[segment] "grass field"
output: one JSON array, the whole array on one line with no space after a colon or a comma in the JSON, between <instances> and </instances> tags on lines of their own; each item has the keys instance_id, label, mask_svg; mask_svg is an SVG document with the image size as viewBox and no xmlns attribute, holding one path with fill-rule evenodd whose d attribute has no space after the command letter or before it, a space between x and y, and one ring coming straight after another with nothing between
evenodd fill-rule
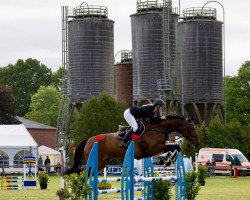
<instances>
[{"instance_id":1,"label":"grass field","mask_svg":"<svg viewBox=\"0 0 250 200\"><path fill-rule=\"evenodd\" d=\"M233 199L242 200L250 200L250 177L233 178L222 176L213 177L206 179L206 186L202 187L196 200L235 200ZM56 190L60 187L60 177L56 176L52 176L48 185L48 189L44 190L40 190L39 186L38 184L38 189L34 190L32 189L28 190L12 191L0 191L0 200L57 200L56 194ZM100 195L99 198L101 200L111 200L120 199L120 194L112 194L110 195ZM111 184L117 187L120 187L119 183ZM135 195L139 197L140 192ZM174 195L174 188L172 192Z\"/></svg>"}]
</instances>

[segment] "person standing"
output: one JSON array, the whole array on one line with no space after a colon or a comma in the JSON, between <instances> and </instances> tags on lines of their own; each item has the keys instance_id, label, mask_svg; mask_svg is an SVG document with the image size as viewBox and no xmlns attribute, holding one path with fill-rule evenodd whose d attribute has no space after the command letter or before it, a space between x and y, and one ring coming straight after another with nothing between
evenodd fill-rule
<instances>
[{"instance_id":1,"label":"person standing","mask_svg":"<svg viewBox=\"0 0 250 200\"><path fill-rule=\"evenodd\" d=\"M38 160L38 171L43 171L42 164L43 166L43 160L41 156L40 156Z\"/></svg>"},{"instance_id":2,"label":"person standing","mask_svg":"<svg viewBox=\"0 0 250 200\"><path fill-rule=\"evenodd\" d=\"M46 173L49 174L50 174L50 161L49 156L46 156L45 163L46 169Z\"/></svg>"}]
</instances>

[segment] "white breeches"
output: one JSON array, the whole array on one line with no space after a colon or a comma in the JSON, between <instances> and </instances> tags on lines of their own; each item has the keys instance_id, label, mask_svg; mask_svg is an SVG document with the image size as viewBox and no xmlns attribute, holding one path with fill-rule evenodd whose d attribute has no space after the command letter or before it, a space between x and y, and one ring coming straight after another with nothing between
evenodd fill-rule
<instances>
[{"instance_id":1,"label":"white breeches","mask_svg":"<svg viewBox=\"0 0 250 200\"><path fill-rule=\"evenodd\" d=\"M134 132L136 132L138 128L138 125L133 115L131 114L129 109L126 109L124 112L124 117L127 122L132 128Z\"/></svg>"}]
</instances>

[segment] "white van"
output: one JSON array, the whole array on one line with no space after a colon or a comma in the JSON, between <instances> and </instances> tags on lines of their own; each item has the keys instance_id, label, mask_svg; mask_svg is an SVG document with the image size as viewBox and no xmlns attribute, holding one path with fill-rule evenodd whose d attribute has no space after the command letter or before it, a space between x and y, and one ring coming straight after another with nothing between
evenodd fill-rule
<instances>
[{"instance_id":1,"label":"white van","mask_svg":"<svg viewBox=\"0 0 250 200\"><path fill-rule=\"evenodd\" d=\"M213 158L216 164L216 166L218 166L216 170L215 169L215 173L226 173L226 172L230 165L231 167L231 163L235 157L237 157L241 163L242 167L243 166L247 168L241 168L239 169L239 173L250 174L250 163L247 159L239 150L235 149L231 149L213 148L203 148L199 150L198 159L198 163L203 164L201 165L206 165L207 161L210 160L208 161L212 162ZM223 167L225 167L224 171L223 168Z\"/></svg>"}]
</instances>

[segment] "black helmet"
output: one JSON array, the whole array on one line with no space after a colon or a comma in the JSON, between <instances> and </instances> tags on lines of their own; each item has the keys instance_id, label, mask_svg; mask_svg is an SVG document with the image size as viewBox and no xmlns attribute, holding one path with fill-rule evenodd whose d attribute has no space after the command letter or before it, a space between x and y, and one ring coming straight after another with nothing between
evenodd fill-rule
<instances>
[{"instance_id":1,"label":"black helmet","mask_svg":"<svg viewBox=\"0 0 250 200\"><path fill-rule=\"evenodd\" d=\"M160 99L157 99L155 100L153 105L155 106L160 105L158 106L164 107L165 106L165 102L164 101Z\"/></svg>"}]
</instances>

